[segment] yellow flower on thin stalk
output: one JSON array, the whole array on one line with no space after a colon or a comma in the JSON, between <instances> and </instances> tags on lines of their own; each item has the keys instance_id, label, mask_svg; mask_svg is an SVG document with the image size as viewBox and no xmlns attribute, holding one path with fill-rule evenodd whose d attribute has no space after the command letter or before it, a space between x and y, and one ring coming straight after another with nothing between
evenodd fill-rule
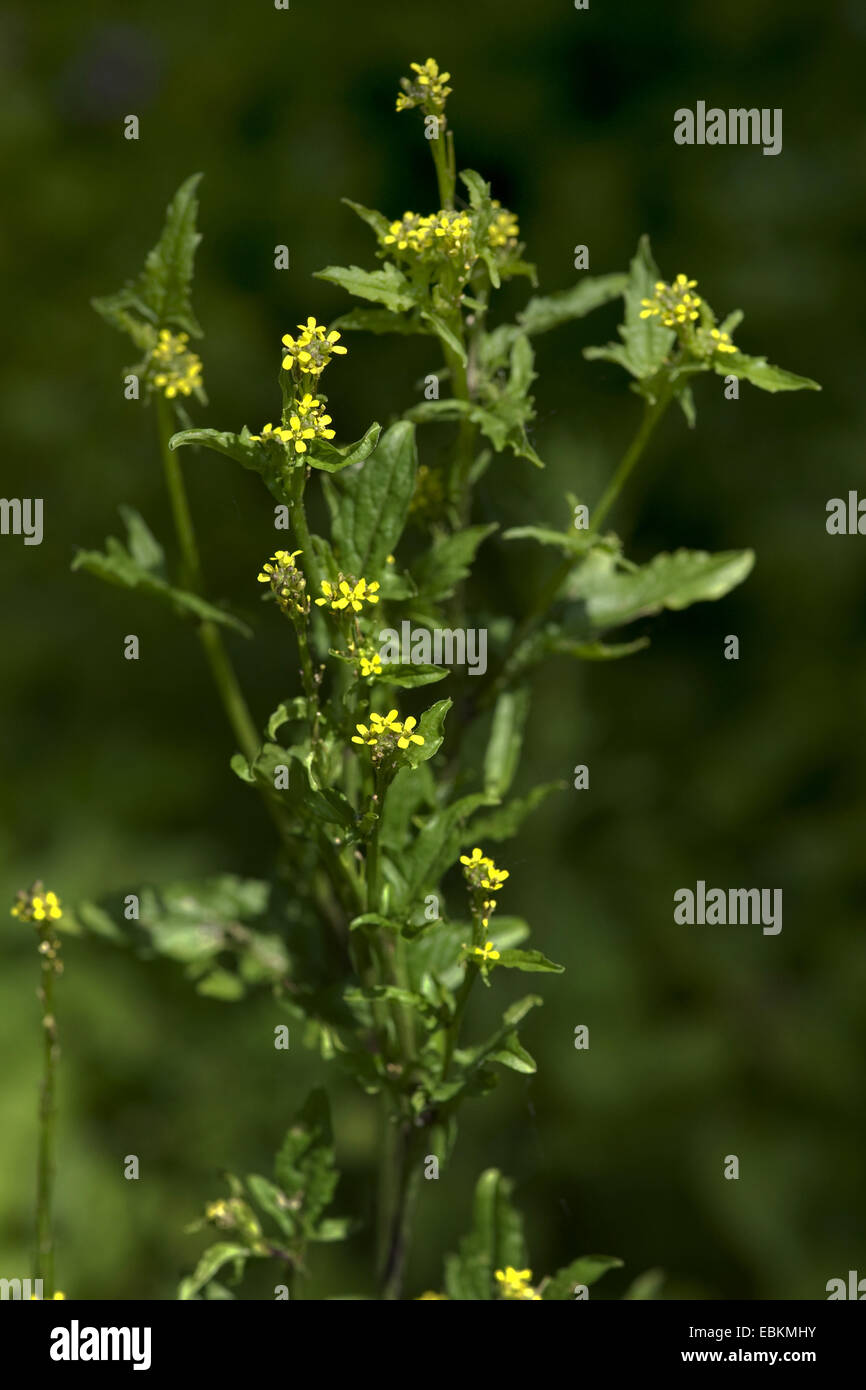
<instances>
[{"instance_id":1,"label":"yellow flower on thin stalk","mask_svg":"<svg viewBox=\"0 0 866 1390\"><path fill-rule=\"evenodd\" d=\"M488 242L494 249L516 244L519 237L519 225L516 215L502 208L499 200L492 200L491 206L498 211L488 230Z\"/></svg>"},{"instance_id":2,"label":"yellow flower on thin stalk","mask_svg":"<svg viewBox=\"0 0 866 1390\"><path fill-rule=\"evenodd\" d=\"M269 584L281 609L288 614L294 612L305 616L309 611L309 603L306 592L306 581L302 573L295 564L296 558L303 553L300 549L290 553L284 550L277 550L263 566L257 577L258 582Z\"/></svg>"},{"instance_id":3,"label":"yellow flower on thin stalk","mask_svg":"<svg viewBox=\"0 0 866 1390\"><path fill-rule=\"evenodd\" d=\"M349 349L339 344L341 334L335 330L328 331L324 326L318 324L314 317L310 316L305 324L298 324L299 334L297 339L288 334L283 336L282 343L286 350L282 360L283 370L291 370L295 365L303 375L319 376L334 355L345 355Z\"/></svg>"},{"instance_id":4,"label":"yellow flower on thin stalk","mask_svg":"<svg viewBox=\"0 0 866 1390\"><path fill-rule=\"evenodd\" d=\"M200 358L186 347L190 336L185 333L173 334L167 329L160 329L157 342L151 354L149 366L157 368L152 378L154 385L163 391L166 399L173 399L179 394L187 397L202 386L202 364Z\"/></svg>"},{"instance_id":5,"label":"yellow flower on thin stalk","mask_svg":"<svg viewBox=\"0 0 866 1390\"><path fill-rule=\"evenodd\" d=\"M429 58L422 64L414 62L410 64L413 75L401 78L400 83L403 90L396 98L396 108L398 112L420 106L428 110L439 111L443 110L448 96L453 90L446 85L450 78L450 72L440 72L437 60Z\"/></svg>"},{"instance_id":6,"label":"yellow flower on thin stalk","mask_svg":"<svg viewBox=\"0 0 866 1390\"><path fill-rule=\"evenodd\" d=\"M11 915L21 920L38 924L60 920L63 915L59 897L52 891L44 891L41 884L37 882L29 892L20 891L16 901L10 910Z\"/></svg>"}]
</instances>

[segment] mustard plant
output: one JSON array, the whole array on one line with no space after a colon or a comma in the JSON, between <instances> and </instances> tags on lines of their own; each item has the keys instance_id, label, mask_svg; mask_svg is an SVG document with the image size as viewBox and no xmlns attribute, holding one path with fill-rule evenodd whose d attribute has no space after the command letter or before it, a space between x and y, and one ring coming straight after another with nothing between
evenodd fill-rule
<instances>
[{"instance_id":1,"label":"mustard plant","mask_svg":"<svg viewBox=\"0 0 866 1390\"><path fill-rule=\"evenodd\" d=\"M647 563L631 562L607 517L672 402L695 427L695 387L718 376L772 393L817 386L746 351L739 310L720 318L686 271L664 279L643 236L627 272L589 276L552 295L531 295L514 322L493 315L497 291L518 276L537 287L515 212L501 205L480 173L458 170L448 106L451 76L429 58L403 78L396 111L419 114L437 178L433 209L380 212L348 201L373 234L369 268L328 266L317 275L360 301L333 324L319 323L312 294L307 316L273 344L279 388L270 422L207 428L190 418L207 408L198 322L191 301L199 174L187 179L168 206L164 230L138 277L94 307L130 338L138 354L125 379L152 411L182 562L170 576L162 547L138 513L124 506L126 538L77 555L75 567L160 600L195 627L237 744L230 768L267 806L276 831L274 871L252 882L229 873L201 882L138 889L126 922L92 902L78 909L83 925L116 935L121 925L154 950L181 962L197 991L227 1002L266 987L307 1044L348 1074L382 1111L383 1137L377 1218L376 1293L387 1300L403 1297L413 1212L421 1184L449 1162L465 1102L488 1094L502 1069L530 1075L536 1066L519 1029L543 998L534 991L508 1004L490 1036L476 1036L472 1004L480 989L498 990L508 971L556 975L563 968L526 942L530 926L507 910L514 877L505 845L544 798L565 794L560 781L512 796L537 673L554 661L624 659L646 646L648 639L611 640L610 633L664 610L723 598L753 567L751 550L663 552ZM505 451L540 469L532 393L536 338L618 299L623 305L618 341L583 353L622 367L640 404L635 433L598 501L567 493L562 526L541 520L505 531L476 521L475 497ZM338 1179L327 1096L317 1089L291 1121L271 1175L229 1176L227 1193L210 1198L196 1227L210 1240L179 1297L230 1298L250 1261L273 1262L276 1297L300 1296L315 1244L350 1238L358 1222L331 1212ZM260 729L235 674L227 639L251 635L247 624L206 590L181 462L207 449L256 474L271 497L260 536L238 538L251 562L248 588L276 605L297 655L297 682L274 693L274 711ZM618 1258L586 1256L547 1278L533 1274L508 1180L491 1168L478 1179L469 1235L444 1263L441 1289L407 1291L420 1299L526 1300L579 1298ZM373 420L360 439L345 443L328 392L352 366L352 334L424 336L441 356L423 394L384 430ZM495 545L516 565L527 542L551 549L557 563L520 612L474 613L473 569ZM329 524L312 530L307 506L320 490ZM658 1279L650 1272L625 1296L654 1297ZM443 425L452 432L445 453L426 439Z\"/></svg>"}]
</instances>

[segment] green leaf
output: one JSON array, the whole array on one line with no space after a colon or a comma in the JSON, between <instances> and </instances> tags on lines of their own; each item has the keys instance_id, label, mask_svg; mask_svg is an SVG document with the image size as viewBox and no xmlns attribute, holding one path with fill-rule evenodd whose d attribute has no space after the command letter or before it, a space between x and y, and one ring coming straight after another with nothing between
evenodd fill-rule
<instances>
[{"instance_id":1,"label":"green leaf","mask_svg":"<svg viewBox=\"0 0 866 1390\"><path fill-rule=\"evenodd\" d=\"M509 1266L519 1269L526 1267L527 1258L522 1219L510 1202L513 1184L504 1178L497 1169L489 1169L479 1177L474 1200L471 1232L460 1241L458 1253L447 1257L445 1264L445 1287L450 1298L459 1300L492 1301L498 1292L494 1273Z\"/></svg>"},{"instance_id":2,"label":"green leaf","mask_svg":"<svg viewBox=\"0 0 866 1390\"><path fill-rule=\"evenodd\" d=\"M377 678L379 684L392 684L402 688L413 688L437 682L450 674L447 668L421 664L407 664L384 662L381 676Z\"/></svg>"},{"instance_id":3,"label":"green leaf","mask_svg":"<svg viewBox=\"0 0 866 1390\"><path fill-rule=\"evenodd\" d=\"M322 440L312 441L303 460L314 468L330 473L336 473L349 466L363 461L374 451L378 443L382 427L377 423L373 423L362 438L350 445L337 448Z\"/></svg>"},{"instance_id":4,"label":"green leaf","mask_svg":"<svg viewBox=\"0 0 866 1390\"><path fill-rule=\"evenodd\" d=\"M500 953L500 959L496 962L497 966L516 969L526 972L538 971L543 972L563 973L565 967L551 961L538 950L507 950Z\"/></svg>"},{"instance_id":5,"label":"green leaf","mask_svg":"<svg viewBox=\"0 0 866 1390\"><path fill-rule=\"evenodd\" d=\"M434 332L433 327L414 315L393 312L387 309L375 309L355 308L340 316L333 322L332 327L341 331L364 331L379 335L394 333L402 335L420 335L431 336Z\"/></svg>"},{"instance_id":6,"label":"green leaf","mask_svg":"<svg viewBox=\"0 0 866 1390\"><path fill-rule=\"evenodd\" d=\"M244 996L245 990L242 980L236 975L222 968L217 968L200 979L196 985L196 992L205 996L228 1002L233 1002Z\"/></svg>"},{"instance_id":7,"label":"green leaf","mask_svg":"<svg viewBox=\"0 0 866 1390\"><path fill-rule=\"evenodd\" d=\"M444 318L430 310L421 309L421 318L429 324L442 343L447 346L465 367L467 361L466 349L454 331Z\"/></svg>"},{"instance_id":8,"label":"green leaf","mask_svg":"<svg viewBox=\"0 0 866 1390\"><path fill-rule=\"evenodd\" d=\"M488 1054L487 1058L488 1062L496 1062L512 1070L522 1074L534 1074L537 1070L537 1065L534 1058L521 1044L516 1032L512 1032L505 1037L496 1050Z\"/></svg>"},{"instance_id":9,"label":"green leaf","mask_svg":"<svg viewBox=\"0 0 866 1390\"><path fill-rule=\"evenodd\" d=\"M104 552L78 550L70 567L75 571L81 569L107 582L129 590L140 590L166 603L180 617L216 623L231 628L247 637L253 635L247 624L227 611L208 602L196 594L174 587L164 576L163 551L140 516L131 508L123 507L121 511L127 527L127 546L112 536L107 538Z\"/></svg>"},{"instance_id":10,"label":"green leaf","mask_svg":"<svg viewBox=\"0 0 866 1390\"><path fill-rule=\"evenodd\" d=\"M298 1223L289 1205L289 1201L282 1189L262 1176L254 1174L248 1176L246 1180L248 1189L260 1211L270 1217L282 1233L292 1239L298 1234Z\"/></svg>"},{"instance_id":11,"label":"green leaf","mask_svg":"<svg viewBox=\"0 0 866 1390\"><path fill-rule=\"evenodd\" d=\"M650 646L650 639L644 636L627 643L607 644L599 640L585 641L572 639L556 625L551 625L529 639L519 650L514 659L514 669L522 674L531 667L552 656L561 656L590 661L605 661L622 659Z\"/></svg>"},{"instance_id":12,"label":"green leaf","mask_svg":"<svg viewBox=\"0 0 866 1390\"><path fill-rule=\"evenodd\" d=\"M412 571L419 596L435 601L449 597L453 594L455 587L469 576L471 566L479 547L488 536L497 529L497 523L470 526L435 541L429 550L424 553L416 563Z\"/></svg>"},{"instance_id":13,"label":"green leaf","mask_svg":"<svg viewBox=\"0 0 866 1390\"><path fill-rule=\"evenodd\" d=\"M507 791L517 770L530 703L530 694L527 688L503 693L498 697L494 712L490 736L485 753L484 766L484 788L489 798L495 800L501 799Z\"/></svg>"},{"instance_id":14,"label":"green leaf","mask_svg":"<svg viewBox=\"0 0 866 1390\"><path fill-rule=\"evenodd\" d=\"M586 348L583 354L589 359L604 359L616 362L640 380L651 378L657 374L671 351L676 336L675 331L664 327L659 316L640 318L643 298L653 298L655 284L661 276L653 258L648 237L642 236L636 254L631 263L629 276L624 291L625 306L624 321L618 330L625 346L612 344L604 348Z\"/></svg>"},{"instance_id":15,"label":"green leaf","mask_svg":"<svg viewBox=\"0 0 866 1390\"><path fill-rule=\"evenodd\" d=\"M417 458L414 426L406 421L398 421L383 434L375 450L358 472L329 485L326 493L333 520L333 535L343 567L357 578L375 579L383 572L388 555L394 552L404 528L415 485Z\"/></svg>"},{"instance_id":16,"label":"green leaf","mask_svg":"<svg viewBox=\"0 0 866 1390\"><path fill-rule=\"evenodd\" d=\"M453 702L448 698L437 702L424 712L415 731L426 741L421 745L410 743L409 748L402 752L402 757L410 766L415 767L433 757L440 747L444 739L444 725L446 716Z\"/></svg>"},{"instance_id":17,"label":"green leaf","mask_svg":"<svg viewBox=\"0 0 866 1390\"><path fill-rule=\"evenodd\" d=\"M345 197L340 200L355 212L358 217L370 226L379 237L384 237L388 233L390 225L389 219L379 211L370 208Z\"/></svg>"},{"instance_id":18,"label":"green leaf","mask_svg":"<svg viewBox=\"0 0 866 1390\"><path fill-rule=\"evenodd\" d=\"M500 841L510 838L517 833L524 821L541 801L545 799L552 791L565 789L566 783L559 781L539 785L523 797L513 799L505 805L474 819L468 828L462 842L465 845L484 842L489 840Z\"/></svg>"},{"instance_id":19,"label":"green leaf","mask_svg":"<svg viewBox=\"0 0 866 1390\"><path fill-rule=\"evenodd\" d=\"M379 270L366 271L356 266L346 267L330 266L316 273L314 278L319 278L339 286L357 297L382 304L390 310L396 312L412 308L417 299L410 283L392 262L385 262Z\"/></svg>"},{"instance_id":20,"label":"green leaf","mask_svg":"<svg viewBox=\"0 0 866 1390\"><path fill-rule=\"evenodd\" d=\"M157 327L171 325L199 337L202 331L193 312L190 295L195 251L201 239L196 229L197 203L196 190L202 174L194 174L183 183L168 206L163 230L157 245L148 253L142 273L117 294L93 301L93 307L113 325L129 330L123 317L131 311Z\"/></svg>"},{"instance_id":21,"label":"green leaf","mask_svg":"<svg viewBox=\"0 0 866 1390\"><path fill-rule=\"evenodd\" d=\"M169 447L172 451L185 446L201 446L239 462L245 468L256 473L262 478L272 495L280 502L285 503L287 499L289 474L298 461L278 440L254 440L245 425L240 434L209 429L189 429L174 434L169 441Z\"/></svg>"},{"instance_id":22,"label":"green leaf","mask_svg":"<svg viewBox=\"0 0 866 1390\"><path fill-rule=\"evenodd\" d=\"M250 1252L246 1246L221 1241L209 1247L200 1258L193 1275L183 1280L177 1297L183 1301L192 1300L203 1286L208 1283L219 1270L230 1261L235 1261L235 1272L239 1275Z\"/></svg>"},{"instance_id":23,"label":"green leaf","mask_svg":"<svg viewBox=\"0 0 866 1390\"><path fill-rule=\"evenodd\" d=\"M407 901L410 908L421 901L424 889L436 888L441 877L454 861L465 837L464 828L469 816L481 805L489 804L490 798L476 793L462 798L429 816L421 825L411 847L401 860L407 886Z\"/></svg>"},{"instance_id":24,"label":"green leaf","mask_svg":"<svg viewBox=\"0 0 866 1390\"><path fill-rule=\"evenodd\" d=\"M554 546L567 553L576 554L585 549L585 545L574 532L564 532L541 526L529 525L511 528L504 533L504 540L529 539L537 540L540 544Z\"/></svg>"},{"instance_id":25,"label":"green leaf","mask_svg":"<svg viewBox=\"0 0 866 1390\"><path fill-rule=\"evenodd\" d=\"M664 1271L658 1268L651 1268L635 1278L623 1295L623 1299L627 1301L646 1301L658 1299L665 1278Z\"/></svg>"},{"instance_id":26,"label":"green leaf","mask_svg":"<svg viewBox=\"0 0 866 1390\"><path fill-rule=\"evenodd\" d=\"M738 352L731 354L714 354L711 364L716 373L722 376L733 375L746 380L755 386L770 393L803 389L814 390L822 390L818 383L808 378L796 375L783 369L768 364L764 357L754 357Z\"/></svg>"},{"instance_id":27,"label":"green leaf","mask_svg":"<svg viewBox=\"0 0 866 1390\"><path fill-rule=\"evenodd\" d=\"M335 1155L327 1094L319 1088L312 1091L306 1102L289 1127L275 1162L275 1177L288 1198L302 1198L297 1208L298 1231L308 1238L313 1236L323 1212L330 1204L339 1179L335 1166Z\"/></svg>"},{"instance_id":28,"label":"green leaf","mask_svg":"<svg viewBox=\"0 0 866 1390\"><path fill-rule=\"evenodd\" d=\"M658 317L640 318L643 298L653 298L655 284L660 278L658 268L653 258L648 237L643 235L631 264L629 278L625 293L625 312L624 325L620 330L632 370L638 378L651 377L659 370L670 351L676 336L674 330L665 328Z\"/></svg>"},{"instance_id":29,"label":"green leaf","mask_svg":"<svg viewBox=\"0 0 866 1390\"><path fill-rule=\"evenodd\" d=\"M588 1287L596 1282L610 1269L622 1267L623 1261L615 1257L603 1256L586 1256L574 1261L569 1265L559 1270L544 1286L541 1291L543 1300L569 1300L573 1298L576 1285L584 1285Z\"/></svg>"},{"instance_id":30,"label":"green leaf","mask_svg":"<svg viewBox=\"0 0 866 1390\"><path fill-rule=\"evenodd\" d=\"M679 610L699 601L717 600L744 581L754 565L754 553L750 550L720 552L716 554L682 549L671 554L662 552L646 565L627 571L615 571L611 557L594 554L573 579L569 589L570 597L583 599L591 622L597 628L614 627L664 609Z\"/></svg>"},{"instance_id":31,"label":"green leaf","mask_svg":"<svg viewBox=\"0 0 866 1390\"><path fill-rule=\"evenodd\" d=\"M628 280L626 275L618 273L593 277L587 276L572 288L548 296L531 298L523 312L518 315L518 320L524 332L531 335L547 332L566 322L583 317L592 311L622 294L625 290Z\"/></svg>"}]
</instances>

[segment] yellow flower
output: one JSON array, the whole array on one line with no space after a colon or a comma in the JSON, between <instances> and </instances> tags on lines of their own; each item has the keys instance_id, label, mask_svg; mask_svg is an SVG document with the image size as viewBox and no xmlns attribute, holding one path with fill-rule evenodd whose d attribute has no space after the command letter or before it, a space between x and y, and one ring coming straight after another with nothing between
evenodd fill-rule
<instances>
[{"instance_id":1,"label":"yellow flower","mask_svg":"<svg viewBox=\"0 0 866 1390\"><path fill-rule=\"evenodd\" d=\"M714 342L714 346L717 351L722 352L733 353L738 351L728 334L717 329L713 328L710 332L710 337Z\"/></svg>"},{"instance_id":2,"label":"yellow flower","mask_svg":"<svg viewBox=\"0 0 866 1390\"><path fill-rule=\"evenodd\" d=\"M680 328L698 319L702 301L700 297L692 293L698 282L694 280L690 280L681 272L670 286L664 281L655 282L654 297L641 299L640 318L644 319L658 315L666 328Z\"/></svg>"},{"instance_id":3,"label":"yellow flower","mask_svg":"<svg viewBox=\"0 0 866 1390\"><path fill-rule=\"evenodd\" d=\"M270 585L280 607L287 613L292 609L301 614L309 613L309 605L306 594L306 580L295 564L296 557L304 553L300 550L290 553L284 550L277 550L264 565L257 577L258 582Z\"/></svg>"},{"instance_id":4,"label":"yellow flower","mask_svg":"<svg viewBox=\"0 0 866 1390\"><path fill-rule=\"evenodd\" d=\"M531 1286L532 1275L529 1269L519 1271L508 1265L505 1270L496 1270L495 1275L503 1298L507 1300L541 1301L540 1295Z\"/></svg>"},{"instance_id":5,"label":"yellow flower","mask_svg":"<svg viewBox=\"0 0 866 1390\"><path fill-rule=\"evenodd\" d=\"M378 653L374 653L370 658L364 655L360 656L361 675L366 678L370 677L374 677L382 674L382 666L381 659Z\"/></svg>"},{"instance_id":6,"label":"yellow flower","mask_svg":"<svg viewBox=\"0 0 866 1390\"><path fill-rule=\"evenodd\" d=\"M371 746L379 753L383 754L393 750L395 746L401 750L408 749L411 743L423 745L426 739L413 732L418 720L411 716L401 723L396 707L383 716L371 711L369 717L369 726L360 723L356 725L357 734L352 736L351 741L356 744Z\"/></svg>"},{"instance_id":7,"label":"yellow flower","mask_svg":"<svg viewBox=\"0 0 866 1390\"><path fill-rule=\"evenodd\" d=\"M519 225L516 215L506 210L502 210L499 200L492 200L492 207L499 210L490 225L488 231L488 241L492 247L497 248L515 244L519 237Z\"/></svg>"},{"instance_id":8,"label":"yellow flower","mask_svg":"<svg viewBox=\"0 0 866 1390\"><path fill-rule=\"evenodd\" d=\"M60 920L63 914L59 898L53 891L44 891L41 882L36 882L28 892L20 891L10 911L12 915L20 920L38 923Z\"/></svg>"},{"instance_id":9,"label":"yellow flower","mask_svg":"<svg viewBox=\"0 0 866 1390\"><path fill-rule=\"evenodd\" d=\"M401 78L400 82L403 92L396 97L396 108L398 112L422 105L426 110L443 111L448 96L453 89L445 85L452 75L448 72L440 72L437 61L429 57L423 64L410 63L414 76Z\"/></svg>"},{"instance_id":10,"label":"yellow flower","mask_svg":"<svg viewBox=\"0 0 866 1390\"><path fill-rule=\"evenodd\" d=\"M338 345L341 334L334 330L329 332L311 316L306 323L298 325L299 335L296 339L287 334L281 339L286 351L282 361L283 370L291 370L295 364L303 375L319 376L334 355L345 355L348 350L343 345Z\"/></svg>"},{"instance_id":11,"label":"yellow flower","mask_svg":"<svg viewBox=\"0 0 866 1390\"><path fill-rule=\"evenodd\" d=\"M417 721L414 717L410 716L403 721L402 730L402 734L398 739L398 748L404 750L408 748L412 742L417 745L423 745L425 741L423 737L413 732Z\"/></svg>"},{"instance_id":12,"label":"yellow flower","mask_svg":"<svg viewBox=\"0 0 866 1390\"><path fill-rule=\"evenodd\" d=\"M500 952L494 948L494 943L488 940L483 947L477 947L473 948L473 954L478 957L483 961L492 960L494 961L500 959Z\"/></svg>"},{"instance_id":13,"label":"yellow flower","mask_svg":"<svg viewBox=\"0 0 866 1390\"><path fill-rule=\"evenodd\" d=\"M53 1301L60 1300L65 1300L66 1296L64 1292L60 1291L56 1291L53 1295ZM30 1295L30 1301L42 1301L37 1294Z\"/></svg>"},{"instance_id":14,"label":"yellow flower","mask_svg":"<svg viewBox=\"0 0 866 1390\"><path fill-rule=\"evenodd\" d=\"M189 338L187 333L172 334L167 328L159 331L157 344L151 353L149 368L157 368L152 378L153 384L164 392L166 398L172 399L179 394L189 396L202 386L202 364L200 358L186 348Z\"/></svg>"},{"instance_id":15,"label":"yellow flower","mask_svg":"<svg viewBox=\"0 0 866 1390\"><path fill-rule=\"evenodd\" d=\"M324 596L315 600L317 606L329 606L332 611L340 611L350 607L356 613L362 611L364 602L373 605L379 602L379 581L369 582L362 578L353 583L343 579L336 581L321 580L322 592Z\"/></svg>"}]
</instances>

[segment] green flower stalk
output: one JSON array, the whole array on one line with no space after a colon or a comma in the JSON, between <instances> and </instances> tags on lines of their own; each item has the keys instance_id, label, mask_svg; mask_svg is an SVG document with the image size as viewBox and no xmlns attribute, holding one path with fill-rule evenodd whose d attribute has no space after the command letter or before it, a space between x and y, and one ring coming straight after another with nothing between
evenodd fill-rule
<instances>
[{"instance_id":1,"label":"green flower stalk","mask_svg":"<svg viewBox=\"0 0 866 1390\"><path fill-rule=\"evenodd\" d=\"M37 996L42 1010L43 1076L40 1095L36 1201L36 1245L34 1277L43 1281L43 1297L51 1299L65 1296L55 1290L53 1209L55 1170L56 1077L60 1054L54 997L55 980L64 970L60 957L61 943L54 924L62 919L63 913L59 897L52 891L45 891L41 882L36 882L29 891L20 890L10 913L20 921L32 923L36 930L40 963L40 985Z\"/></svg>"}]
</instances>

